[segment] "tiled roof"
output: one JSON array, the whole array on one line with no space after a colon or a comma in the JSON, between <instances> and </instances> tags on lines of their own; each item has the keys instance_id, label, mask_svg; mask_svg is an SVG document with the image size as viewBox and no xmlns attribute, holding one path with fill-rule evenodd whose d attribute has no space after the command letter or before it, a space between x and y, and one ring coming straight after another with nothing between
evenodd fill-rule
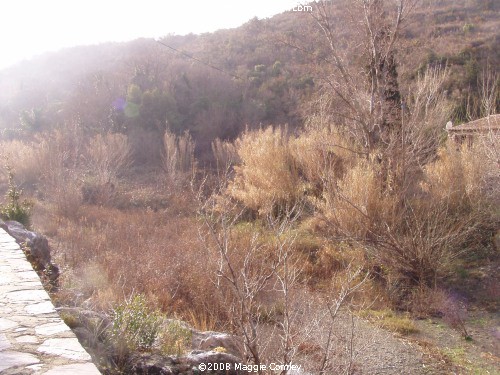
<instances>
[{"instance_id":1,"label":"tiled roof","mask_svg":"<svg viewBox=\"0 0 500 375\"><path fill-rule=\"evenodd\" d=\"M477 132L500 131L500 114L495 114L463 124L447 128L447 132L461 133L468 134Z\"/></svg>"}]
</instances>

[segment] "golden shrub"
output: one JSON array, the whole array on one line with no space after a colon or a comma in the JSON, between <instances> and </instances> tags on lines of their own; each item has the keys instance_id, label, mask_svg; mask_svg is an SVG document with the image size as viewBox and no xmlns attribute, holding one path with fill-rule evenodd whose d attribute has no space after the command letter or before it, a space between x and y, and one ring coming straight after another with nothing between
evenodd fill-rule
<instances>
[{"instance_id":1,"label":"golden shrub","mask_svg":"<svg viewBox=\"0 0 500 375\"><path fill-rule=\"evenodd\" d=\"M229 194L240 201L247 207L260 213L265 214L289 205L293 205L304 192L304 181L299 174L298 168L292 154L287 129L269 127L269 129L247 132L238 139L236 143L238 155L241 160L241 165L235 167L235 177L228 189Z\"/></svg>"}]
</instances>

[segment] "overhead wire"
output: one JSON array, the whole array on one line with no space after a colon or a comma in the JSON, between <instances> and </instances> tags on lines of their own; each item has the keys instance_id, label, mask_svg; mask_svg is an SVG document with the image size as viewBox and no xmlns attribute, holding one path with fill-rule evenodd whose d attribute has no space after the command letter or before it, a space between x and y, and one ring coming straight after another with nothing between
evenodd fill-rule
<instances>
[{"instance_id":1,"label":"overhead wire","mask_svg":"<svg viewBox=\"0 0 500 375\"><path fill-rule=\"evenodd\" d=\"M244 80L243 78L237 75L228 72L220 68L209 63L199 59L185 52L175 48L159 40L156 40L156 42L167 48L168 48L181 55L204 65L220 72L227 75L237 79Z\"/></svg>"}]
</instances>

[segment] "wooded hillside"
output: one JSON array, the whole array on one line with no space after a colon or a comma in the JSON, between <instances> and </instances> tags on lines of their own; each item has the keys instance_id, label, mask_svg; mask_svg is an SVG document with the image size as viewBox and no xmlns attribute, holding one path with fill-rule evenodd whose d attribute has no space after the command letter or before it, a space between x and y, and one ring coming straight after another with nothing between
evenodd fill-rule
<instances>
[{"instance_id":1,"label":"wooded hillside","mask_svg":"<svg viewBox=\"0 0 500 375\"><path fill-rule=\"evenodd\" d=\"M139 130L155 133L164 131L166 127L179 135L188 130L197 143L197 154L206 156L213 138L234 139L243 129L274 124L288 124L292 128L302 125L310 109L309 102L316 94L329 69L328 43L317 23L309 14L289 11L264 20L254 19L238 28L199 35L166 36L159 42L147 38L125 43L110 43L94 46L77 47L43 55L0 72L0 125L4 137L15 137L51 129L72 121L91 133L111 130L131 134ZM477 103L479 74L488 66L495 67L500 63L498 5L493 1L422 1L400 33L403 40L396 52L397 69L402 93L406 94L408 85L429 66L448 66L451 72L446 85L447 94L454 104L453 121L461 122L480 115ZM346 2L340 1L336 9L338 19L331 24L347 59L353 61L366 59L354 42L359 33ZM151 161L151 156L141 155L142 161Z\"/></svg>"}]
</instances>

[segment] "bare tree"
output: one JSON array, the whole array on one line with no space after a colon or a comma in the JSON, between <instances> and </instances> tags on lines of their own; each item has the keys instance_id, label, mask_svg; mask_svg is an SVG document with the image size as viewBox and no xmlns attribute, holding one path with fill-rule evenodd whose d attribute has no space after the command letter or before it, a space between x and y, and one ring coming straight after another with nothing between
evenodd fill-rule
<instances>
[{"instance_id":1,"label":"bare tree","mask_svg":"<svg viewBox=\"0 0 500 375\"><path fill-rule=\"evenodd\" d=\"M215 193L209 196L207 200L200 196L200 214L205 225L201 232L201 238L211 256L215 256L217 265L215 282L219 290L227 290L231 296L231 302L229 308L233 324L238 332L243 338L245 356L258 366L261 375L260 365L263 364L262 357L262 343L259 334L259 326L258 311L259 303L257 298L260 292L270 287L270 283L279 265L277 259L270 259L263 254L263 247L259 240L259 234L254 232L242 250L242 243L237 243L235 236L235 226L241 218L244 212L238 204L222 194L227 187L227 179L223 179L221 185L217 187Z\"/></svg>"},{"instance_id":2,"label":"bare tree","mask_svg":"<svg viewBox=\"0 0 500 375\"><path fill-rule=\"evenodd\" d=\"M500 94L499 87L500 77L497 71L495 70L489 65L483 70L478 79L478 84L480 91L480 99L482 112L482 116L486 117L497 113L498 109L497 106L500 99Z\"/></svg>"},{"instance_id":3,"label":"bare tree","mask_svg":"<svg viewBox=\"0 0 500 375\"><path fill-rule=\"evenodd\" d=\"M293 358L295 349L294 334L295 330L291 296L299 274L296 261L291 258L291 245L293 241L288 232L294 219L290 214L279 221L269 218L269 223L275 236L274 246L269 250L258 232L252 233L248 242L245 244L235 236L235 227L244 212L222 195L214 199L209 199L202 209L206 231L203 236L204 244L211 244L208 249L214 252L218 258L217 276L214 281L222 292L229 291L232 297L229 308L233 323L243 339L246 357L259 367L259 374L263 373L259 366L266 363L263 358L279 358L283 364L289 365ZM275 298L274 303L280 302L282 308L272 330L276 329L281 345L278 353L265 353L267 348L275 338L267 336L263 333L264 323L261 316L264 305L260 297L266 293L271 293ZM288 371L282 371L283 375Z\"/></svg>"},{"instance_id":4,"label":"bare tree","mask_svg":"<svg viewBox=\"0 0 500 375\"><path fill-rule=\"evenodd\" d=\"M329 1L317 1L311 14L320 28L327 42L329 49L330 74L325 77L325 94L335 96L336 102L346 109L338 112L349 133L356 139L362 139L364 147L369 151L388 145L391 132L399 132L401 123L401 99L396 68L396 52L399 36L404 23L415 7L419 0L399 0L395 1L375 0L357 0L348 4L353 10L344 9L344 12L351 15L350 28L359 32L355 39L351 32L349 40L339 40L339 33L335 26L336 19L332 15L337 3ZM358 55L364 56L366 68L347 61L341 49L356 43L359 47L352 47Z\"/></svg>"},{"instance_id":5,"label":"bare tree","mask_svg":"<svg viewBox=\"0 0 500 375\"><path fill-rule=\"evenodd\" d=\"M268 225L272 232L275 238L275 248L278 267L276 268L274 276L275 282L274 288L279 295L283 305L283 311L281 319L277 323L280 333L281 349L281 358L284 365L290 365L297 351L298 324L293 298L293 292L297 285L301 270L299 263L299 258L293 257L292 246L295 239L295 235L290 236L290 230L294 222L300 215L300 203L296 203L291 209L287 209L282 216L278 218L268 215ZM288 371L284 369L280 375L286 375Z\"/></svg>"},{"instance_id":6,"label":"bare tree","mask_svg":"<svg viewBox=\"0 0 500 375\"><path fill-rule=\"evenodd\" d=\"M333 295L328 296L325 301L326 307L326 338L322 344L321 360L319 361L318 374L322 375L334 372L339 373L352 374L354 337L354 317L347 307L349 306L351 296L364 285L370 275L359 268L354 269L350 264L347 268L339 290ZM343 370L338 365L334 366L333 362L335 350L334 346L335 342L335 326L338 325L338 319L342 308L345 308L343 312L348 316L350 325L349 336L347 339L347 360Z\"/></svg>"},{"instance_id":7,"label":"bare tree","mask_svg":"<svg viewBox=\"0 0 500 375\"><path fill-rule=\"evenodd\" d=\"M487 117L488 125L488 131L486 135L481 138L483 144L483 148L487 161L491 163L492 177L499 179L500 175L498 172L500 165L500 135L497 129L493 129L497 126L497 123L493 123L494 119L490 116L497 114L498 108L498 104L500 101L500 77L497 71L488 65L482 72L478 80L480 91L480 97L482 113L484 117Z\"/></svg>"},{"instance_id":8,"label":"bare tree","mask_svg":"<svg viewBox=\"0 0 500 375\"><path fill-rule=\"evenodd\" d=\"M204 224L200 231L201 239L210 258L208 263L215 266L213 282L221 293L228 298L228 307L231 323L242 339L245 359L258 366L258 374L265 373L260 366L273 362L284 365L281 375L286 375L293 362L302 358L299 348L304 342L318 342L321 361L316 360L313 370L319 374L336 373L351 374L354 356L354 322L351 318L338 320L340 312L345 317L350 316L349 309L352 295L361 288L369 276L362 268L349 267L340 274L329 292L322 297L314 296L304 290L302 273L303 261L293 249L297 234L293 227L301 214L302 206L300 202L282 211L280 216L270 214L265 217L264 227L251 227L244 237L241 229L250 224L244 222L245 210L226 193L228 180L224 178L215 191L206 199L199 195L200 215ZM345 363L338 365L332 362L338 359L341 340L336 332L345 323L351 328L345 340Z\"/></svg>"}]
</instances>

